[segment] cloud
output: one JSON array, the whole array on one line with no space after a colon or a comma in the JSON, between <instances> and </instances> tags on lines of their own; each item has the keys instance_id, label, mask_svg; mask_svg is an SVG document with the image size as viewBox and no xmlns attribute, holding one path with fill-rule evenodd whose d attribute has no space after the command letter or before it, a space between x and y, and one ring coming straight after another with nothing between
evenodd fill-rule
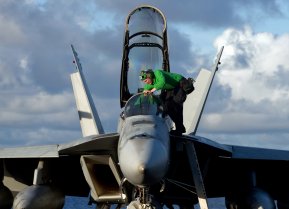
<instances>
[{"instance_id":1,"label":"cloud","mask_svg":"<svg viewBox=\"0 0 289 209\"><path fill-rule=\"evenodd\" d=\"M0 102L0 144L12 146L21 144L23 145L63 143L79 138L81 134L75 102L71 94L66 93L49 95L44 92L40 92L36 91L29 94L26 92L21 96L18 91L16 94L11 92L4 94L1 91L1 96L5 96L5 100Z\"/></svg>"},{"instance_id":2,"label":"cloud","mask_svg":"<svg viewBox=\"0 0 289 209\"><path fill-rule=\"evenodd\" d=\"M0 39L3 43L0 47L0 92L1 96L0 105L1 143L7 142L12 144L23 143L36 143L48 141L62 141L66 139L71 140L80 136L79 122L72 92L69 74L75 71L72 61L72 56L70 44L74 44L79 54L89 86L93 95L97 95L95 99L106 101L105 97L118 107L119 103L118 99L119 87L119 82L107 82L119 80L122 52L123 22L117 21L119 26L112 24L107 27L100 27L110 23L103 21L104 15L113 14L109 11L98 12L90 6L93 2L85 4L78 1L27 1L21 2L13 1L0 1L0 26L5 29L0 33ZM115 112L109 110L109 114L104 111L100 112L105 127L110 130L117 125L109 122ZM89 25L83 25L80 21L87 21ZM33 134L43 139L37 141ZM109 107L108 102L105 108ZM100 25L95 23L104 23ZM74 133L75 137L71 137Z\"/></svg>"},{"instance_id":3,"label":"cloud","mask_svg":"<svg viewBox=\"0 0 289 209\"><path fill-rule=\"evenodd\" d=\"M16 41L17 45L25 40L25 38L21 32L21 29L14 21L7 18L3 15L0 14L0 28L4 29L6 30L2 30L0 34L0 40L2 41L1 45L7 46L8 46L11 44L15 44L14 42Z\"/></svg>"},{"instance_id":4,"label":"cloud","mask_svg":"<svg viewBox=\"0 0 289 209\"><path fill-rule=\"evenodd\" d=\"M183 4L177 4L172 0L161 0L159 1L149 0L145 3L158 7L165 15L170 23L195 24L201 27L207 28L215 27L213 28L232 26L240 26L249 21L259 20L261 18L266 19L273 16L281 16L282 12L280 8L279 1L273 0L257 0L253 2L249 0L239 0L231 1L223 0L215 1L209 0L187 1ZM123 13L127 13L134 8L140 5L140 3L134 1L126 0L115 2L102 0L97 2L101 9L102 8L123 14Z\"/></svg>"},{"instance_id":5,"label":"cloud","mask_svg":"<svg viewBox=\"0 0 289 209\"><path fill-rule=\"evenodd\" d=\"M71 93L66 93L49 95L45 92L36 92L26 93L22 95L10 92L5 94L6 100L2 101L0 105L1 109L6 110L0 112L0 123L2 127L7 126L16 126L31 127L29 128L36 127L49 126L60 127L68 129L76 128L71 122L72 119L77 119L77 113L75 109L75 104L74 99Z\"/></svg>"},{"instance_id":6,"label":"cloud","mask_svg":"<svg viewBox=\"0 0 289 209\"><path fill-rule=\"evenodd\" d=\"M215 84L215 88L213 97L209 99L209 103L206 114L202 118L200 126L200 132L220 137L222 142L237 144L245 144L249 142L245 138L251 138L251 145L256 145L262 141L261 139L266 135L269 142L264 146L272 145L275 138L274 134L285 138L281 138L288 143L289 123L289 112L288 108L289 96L287 76L289 72L289 62L288 58L289 52L287 45L289 44L289 34L277 35L270 33L254 33L250 27L245 27L241 30L230 28L224 31L215 41L215 47L218 48L225 46L221 62L220 69L217 73ZM213 106L219 104L221 99L223 105L216 108L212 109Z\"/></svg>"},{"instance_id":7,"label":"cloud","mask_svg":"<svg viewBox=\"0 0 289 209\"><path fill-rule=\"evenodd\" d=\"M269 100L273 102L280 100L289 99L288 89L288 85L285 77L279 77L285 74L289 73L289 63L288 58L289 50L286 46L289 42L289 34L286 34L278 36L268 33L260 33L254 34L252 30L248 27L246 27L242 30L228 29L219 37L217 39L215 43L216 46L225 45L225 50L222 59L223 65L218 77L221 85L227 85L232 88L232 100L238 100L242 99L257 102L264 100Z\"/></svg>"}]
</instances>

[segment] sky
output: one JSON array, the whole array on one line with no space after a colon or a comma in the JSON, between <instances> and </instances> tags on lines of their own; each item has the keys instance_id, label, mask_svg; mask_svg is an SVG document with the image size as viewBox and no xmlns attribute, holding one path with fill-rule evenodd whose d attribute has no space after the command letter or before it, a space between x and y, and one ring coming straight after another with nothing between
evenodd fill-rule
<instances>
[{"instance_id":1,"label":"sky","mask_svg":"<svg viewBox=\"0 0 289 209\"><path fill-rule=\"evenodd\" d=\"M220 66L213 84L199 127L197 134L221 143L289 150L289 34L288 30L289 14L289 4L287 0L217 0L184 0L183 4L172 0L145 1L131 0L89 0L83 1L67 0L0 0L0 147L67 143L82 137L69 74L75 72L70 45L72 43L77 51L98 112L106 132L116 132L118 118L120 113L119 98L119 84L125 21L130 11L142 4L149 4L158 8L163 12L167 20L171 71L195 78L202 68L211 69L216 55L221 46L225 46Z\"/></svg>"}]
</instances>

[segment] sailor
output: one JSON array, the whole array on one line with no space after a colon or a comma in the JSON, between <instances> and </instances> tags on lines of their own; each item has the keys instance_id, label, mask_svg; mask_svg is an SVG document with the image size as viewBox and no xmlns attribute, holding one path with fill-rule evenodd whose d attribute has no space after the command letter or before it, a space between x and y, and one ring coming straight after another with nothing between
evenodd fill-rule
<instances>
[{"instance_id":1,"label":"sailor","mask_svg":"<svg viewBox=\"0 0 289 209\"><path fill-rule=\"evenodd\" d=\"M158 90L162 90L160 96L161 101L162 99L164 109L164 113L169 115L172 120L175 124L176 129L171 131L170 133L176 135L181 135L186 132L186 130L183 124L183 104L186 99L187 92L185 91L183 87L187 87L188 80L181 75L176 73L172 73L159 69L153 70L148 68L148 70L140 72L140 79L145 83L144 88L144 94L149 94L154 92Z\"/></svg>"}]
</instances>

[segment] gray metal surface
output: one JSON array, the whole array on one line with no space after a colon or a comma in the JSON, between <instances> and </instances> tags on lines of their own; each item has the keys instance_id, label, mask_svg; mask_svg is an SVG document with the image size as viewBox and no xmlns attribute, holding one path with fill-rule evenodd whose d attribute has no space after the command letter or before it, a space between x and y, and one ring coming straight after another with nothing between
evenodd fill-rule
<instances>
[{"instance_id":1,"label":"gray metal surface","mask_svg":"<svg viewBox=\"0 0 289 209\"><path fill-rule=\"evenodd\" d=\"M289 161L289 151L281 150L269 149L253 147L252 147L232 146L232 158L237 159L241 159L260 160L272 160Z\"/></svg>"},{"instance_id":2,"label":"gray metal surface","mask_svg":"<svg viewBox=\"0 0 289 209\"><path fill-rule=\"evenodd\" d=\"M110 150L114 150L115 148L115 152L116 152L118 140L119 140L119 134L117 133L109 133L111 134L106 134L94 135L87 137L82 138L78 140L65 144L63 144L59 145L58 150L60 155L77 154L84 154L90 151Z\"/></svg>"},{"instance_id":3,"label":"gray metal surface","mask_svg":"<svg viewBox=\"0 0 289 209\"><path fill-rule=\"evenodd\" d=\"M184 124L186 128L186 133L189 134L195 134L197 130L199 122L201 118L202 114L208 95L217 70L218 70L218 65L220 64L220 60L224 47L225 46L223 46L217 55L212 71L205 70L201 70L196 80L195 85L195 91L188 95L187 99L184 104L184 108L183 112L184 118Z\"/></svg>"},{"instance_id":4,"label":"gray metal surface","mask_svg":"<svg viewBox=\"0 0 289 209\"><path fill-rule=\"evenodd\" d=\"M58 152L58 145L46 145L42 146L34 146L18 147L4 148L0 148L0 158L54 158L59 157Z\"/></svg>"},{"instance_id":5,"label":"gray metal surface","mask_svg":"<svg viewBox=\"0 0 289 209\"><path fill-rule=\"evenodd\" d=\"M71 74L71 79L78 111L80 122L82 133L84 137L96 134L103 134L104 132L98 113L96 109L91 95L84 76L82 70L81 64L79 60L78 56L72 44L71 46L74 58L74 62L76 66L77 72Z\"/></svg>"},{"instance_id":6,"label":"gray metal surface","mask_svg":"<svg viewBox=\"0 0 289 209\"><path fill-rule=\"evenodd\" d=\"M118 155L120 167L127 180L135 185L143 186L146 185L151 185L160 181L165 175L169 165L169 131L166 124L165 119L161 117L161 112L158 116L158 103L148 103L151 101L148 97L154 98L154 96L148 96L145 98L140 94L132 97L126 104L124 114L125 118L122 129L120 133L120 138L118 148Z\"/></svg>"},{"instance_id":7,"label":"gray metal surface","mask_svg":"<svg viewBox=\"0 0 289 209\"><path fill-rule=\"evenodd\" d=\"M208 204L207 197L203 180L203 177L200 168L197 155L195 149L194 144L192 143L188 143L187 145L186 143L186 148L189 160L191 171L193 176L197 194L199 202L200 208L201 209L208 209Z\"/></svg>"}]
</instances>

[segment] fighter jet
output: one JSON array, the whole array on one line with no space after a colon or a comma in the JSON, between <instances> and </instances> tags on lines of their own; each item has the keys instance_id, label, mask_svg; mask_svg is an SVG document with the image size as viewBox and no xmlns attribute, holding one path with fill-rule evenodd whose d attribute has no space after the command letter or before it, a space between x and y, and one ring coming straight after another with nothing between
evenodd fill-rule
<instances>
[{"instance_id":1,"label":"fighter jet","mask_svg":"<svg viewBox=\"0 0 289 209\"><path fill-rule=\"evenodd\" d=\"M64 144L25 147L5 148L0 149L1 174L2 182L0 186L0 209L59 209L63 208L65 196L74 196L87 197L88 204L95 204L97 208L108 209L113 205L118 208L125 207L132 209L157 209L165 207L193 208L198 204L201 209L209 208L208 199L216 197L225 197L226 208L251 209L266 208L289 208L289 169L289 152L285 151L228 145L219 143L197 135L198 126L215 74L218 69L223 49L222 47L216 57L215 63L211 70L201 70L195 80L195 91L189 94L184 106L184 122L187 132L181 136L174 136L169 133L174 127L172 120L164 112L158 95L144 95L142 91L143 85L138 76L141 70L149 68L170 71L166 20L164 14L157 8L147 5L143 5L130 12L126 20L120 83L120 103L121 109L118 128L115 133L105 133L88 87L76 49L71 45L76 70L71 77L83 138Z\"/></svg>"}]
</instances>

